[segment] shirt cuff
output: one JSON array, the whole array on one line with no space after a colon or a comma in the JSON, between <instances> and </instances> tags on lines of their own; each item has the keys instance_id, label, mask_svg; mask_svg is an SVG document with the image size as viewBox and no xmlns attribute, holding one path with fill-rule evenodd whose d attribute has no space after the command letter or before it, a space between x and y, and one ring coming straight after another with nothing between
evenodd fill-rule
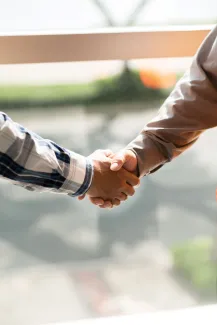
<instances>
[{"instance_id":1,"label":"shirt cuff","mask_svg":"<svg viewBox=\"0 0 217 325\"><path fill-rule=\"evenodd\" d=\"M79 155L77 155L76 160L72 159L76 157L71 158L71 168L72 172L69 178L69 183L71 183L71 189L70 193L68 193L69 196L74 197L80 196L85 194L89 189L91 185L93 177L93 174L94 170L92 161L90 158Z\"/></svg>"},{"instance_id":2,"label":"shirt cuff","mask_svg":"<svg viewBox=\"0 0 217 325\"><path fill-rule=\"evenodd\" d=\"M142 177L154 172L163 166L168 160L161 151L161 149L158 145L158 143L145 134L141 134L127 146L126 149L131 150L136 154L138 163L137 168L138 166L138 177Z\"/></svg>"}]
</instances>

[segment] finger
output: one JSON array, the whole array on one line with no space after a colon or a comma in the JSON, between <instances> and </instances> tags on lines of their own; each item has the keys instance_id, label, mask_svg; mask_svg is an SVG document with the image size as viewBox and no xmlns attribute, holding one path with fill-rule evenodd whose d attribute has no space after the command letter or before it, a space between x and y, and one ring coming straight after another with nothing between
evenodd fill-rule
<instances>
[{"instance_id":1,"label":"finger","mask_svg":"<svg viewBox=\"0 0 217 325\"><path fill-rule=\"evenodd\" d=\"M80 200L80 201L84 199L86 195L85 194L80 196L79 195L78 200Z\"/></svg>"},{"instance_id":2,"label":"finger","mask_svg":"<svg viewBox=\"0 0 217 325\"><path fill-rule=\"evenodd\" d=\"M123 179L124 181L125 179L127 183L133 186L137 186L137 188L140 184L140 179L134 174L128 171L123 168L124 169L122 169L117 173L119 173L119 177Z\"/></svg>"},{"instance_id":3,"label":"finger","mask_svg":"<svg viewBox=\"0 0 217 325\"><path fill-rule=\"evenodd\" d=\"M124 153L118 153L120 154L116 154L113 158L111 162L111 164L110 168L112 171L116 171L120 170L125 162L125 157Z\"/></svg>"},{"instance_id":4,"label":"finger","mask_svg":"<svg viewBox=\"0 0 217 325\"><path fill-rule=\"evenodd\" d=\"M121 167L123 167L127 170L134 173L135 174L139 173L138 172L137 168L138 162L136 154L131 150L126 149L128 150L122 150L112 158L111 165L110 169L115 171L120 170Z\"/></svg>"},{"instance_id":5,"label":"finger","mask_svg":"<svg viewBox=\"0 0 217 325\"><path fill-rule=\"evenodd\" d=\"M134 174L129 172L124 169L120 171L122 172L120 173L122 173L124 178L125 178L127 183L133 186L135 186L139 187L140 183L140 179Z\"/></svg>"},{"instance_id":6,"label":"finger","mask_svg":"<svg viewBox=\"0 0 217 325\"><path fill-rule=\"evenodd\" d=\"M99 149L94 152L96 152L100 155L106 155L104 156L109 157L114 156L114 152L113 154L112 150L108 149Z\"/></svg>"},{"instance_id":7,"label":"finger","mask_svg":"<svg viewBox=\"0 0 217 325\"><path fill-rule=\"evenodd\" d=\"M135 192L134 188L128 184L126 184L123 189L122 192L124 192L126 195L133 196Z\"/></svg>"},{"instance_id":8,"label":"finger","mask_svg":"<svg viewBox=\"0 0 217 325\"><path fill-rule=\"evenodd\" d=\"M134 186L134 189L136 189L140 187L140 181L139 179L139 184Z\"/></svg>"},{"instance_id":9,"label":"finger","mask_svg":"<svg viewBox=\"0 0 217 325\"><path fill-rule=\"evenodd\" d=\"M127 196L125 193L120 193L116 198L120 201L126 201L128 197Z\"/></svg>"},{"instance_id":10,"label":"finger","mask_svg":"<svg viewBox=\"0 0 217 325\"><path fill-rule=\"evenodd\" d=\"M99 205L100 208L106 208L110 209L113 208L113 205L111 201L104 201L106 202L102 205Z\"/></svg>"},{"instance_id":11,"label":"finger","mask_svg":"<svg viewBox=\"0 0 217 325\"><path fill-rule=\"evenodd\" d=\"M110 149L106 149L105 151L104 149L104 152L107 158L108 157L114 156L114 154Z\"/></svg>"},{"instance_id":12,"label":"finger","mask_svg":"<svg viewBox=\"0 0 217 325\"><path fill-rule=\"evenodd\" d=\"M112 201L113 206L119 206L121 202L119 201L121 200L115 199L113 200Z\"/></svg>"},{"instance_id":13,"label":"finger","mask_svg":"<svg viewBox=\"0 0 217 325\"><path fill-rule=\"evenodd\" d=\"M102 205L106 202L104 200L100 198L90 197L89 200L90 200L92 204L99 206L100 205Z\"/></svg>"},{"instance_id":14,"label":"finger","mask_svg":"<svg viewBox=\"0 0 217 325\"><path fill-rule=\"evenodd\" d=\"M113 157L114 155L114 153L109 149L104 150L100 149L99 149L95 151L90 155L89 154L89 158L94 159L102 159L106 157L106 158Z\"/></svg>"}]
</instances>

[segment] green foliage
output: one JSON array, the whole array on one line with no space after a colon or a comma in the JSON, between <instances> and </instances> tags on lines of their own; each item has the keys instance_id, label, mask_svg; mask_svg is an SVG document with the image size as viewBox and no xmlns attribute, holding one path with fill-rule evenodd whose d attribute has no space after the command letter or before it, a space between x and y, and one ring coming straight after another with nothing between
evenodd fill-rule
<instances>
[{"instance_id":1,"label":"green foliage","mask_svg":"<svg viewBox=\"0 0 217 325\"><path fill-rule=\"evenodd\" d=\"M18 86L14 85L10 86L0 86L0 100L8 100L12 101L25 100L38 100L44 99L42 100L58 99L56 100L63 99L69 97L73 97L88 96L92 95L95 89L95 84L76 84L70 85L65 85L50 85L30 86L26 85Z\"/></svg>"},{"instance_id":2,"label":"green foliage","mask_svg":"<svg viewBox=\"0 0 217 325\"><path fill-rule=\"evenodd\" d=\"M102 80L96 82L98 89L98 91L95 97L96 98L92 98L91 102L120 102L126 101L128 102L138 100L147 100L160 99L166 96L165 92L159 89L154 89L148 88L143 85L141 81L138 73L127 68L125 68L122 74Z\"/></svg>"},{"instance_id":3,"label":"green foliage","mask_svg":"<svg viewBox=\"0 0 217 325\"><path fill-rule=\"evenodd\" d=\"M83 103L89 99L93 94L96 90L96 86L93 82L89 84L77 84L55 85L32 86L24 85L0 86L0 108L17 108L34 107L54 107L70 105L74 105Z\"/></svg>"},{"instance_id":4,"label":"green foliage","mask_svg":"<svg viewBox=\"0 0 217 325\"><path fill-rule=\"evenodd\" d=\"M185 277L200 293L207 295L214 293L216 289L217 273L217 265L213 258L214 246L214 241L210 238L202 238L191 241L189 241L180 245L175 246L172 250L172 254L173 256L175 269L181 272Z\"/></svg>"},{"instance_id":5,"label":"green foliage","mask_svg":"<svg viewBox=\"0 0 217 325\"><path fill-rule=\"evenodd\" d=\"M56 107L60 106L62 107L72 105L78 105L82 104L86 105L114 103L121 102L148 101L165 98L168 93L160 90L146 88L140 80L139 74L137 72L129 70L126 67L121 74L104 79L85 84L48 85L33 86L23 85L0 86L0 109L32 107Z\"/></svg>"}]
</instances>

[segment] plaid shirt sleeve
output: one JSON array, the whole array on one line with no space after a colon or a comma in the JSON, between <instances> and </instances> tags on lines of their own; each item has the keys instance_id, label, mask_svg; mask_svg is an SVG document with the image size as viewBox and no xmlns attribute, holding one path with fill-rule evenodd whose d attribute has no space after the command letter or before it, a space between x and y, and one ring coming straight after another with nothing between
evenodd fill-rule
<instances>
[{"instance_id":1,"label":"plaid shirt sleeve","mask_svg":"<svg viewBox=\"0 0 217 325\"><path fill-rule=\"evenodd\" d=\"M0 177L5 178L12 181L15 185L19 185L31 191L45 192L44 191L66 194L73 197L81 195L87 192L91 184L93 173L92 161L89 159L66 149L49 140L44 139L11 120L5 113L0 112Z\"/></svg>"}]
</instances>

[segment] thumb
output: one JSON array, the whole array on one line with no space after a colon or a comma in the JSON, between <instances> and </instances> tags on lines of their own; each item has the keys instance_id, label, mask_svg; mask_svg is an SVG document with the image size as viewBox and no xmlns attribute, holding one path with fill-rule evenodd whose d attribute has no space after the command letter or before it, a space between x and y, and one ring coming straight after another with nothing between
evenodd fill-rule
<instances>
[{"instance_id":1,"label":"thumb","mask_svg":"<svg viewBox=\"0 0 217 325\"><path fill-rule=\"evenodd\" d=\"M126 160L126 157L124 153L119 153L115 155L111 161L111 164L110 169L113 171L117 171L121 169L124 164Z\"/></svg>"},{"instance_id":2,"label":"thumb","mask_svg":"<svg viewBox=\"0 0 217 325\"><path fill-rule=\"evenodd\" d=\"M84 195L78 196L78 200L80 201L84 199L86 196L86 194L82 194Z\"/></svg>"},{"instance_id":3,"label":"thumb","mask_svg":"<svg viewBox=\"0 0 217 325\"><path fill-rule=\"evenodd\" d=\"M103 151L106 157L110 157L114 156L114 153L109 149L107 149Z\"/></svg>"}]
</instances>

